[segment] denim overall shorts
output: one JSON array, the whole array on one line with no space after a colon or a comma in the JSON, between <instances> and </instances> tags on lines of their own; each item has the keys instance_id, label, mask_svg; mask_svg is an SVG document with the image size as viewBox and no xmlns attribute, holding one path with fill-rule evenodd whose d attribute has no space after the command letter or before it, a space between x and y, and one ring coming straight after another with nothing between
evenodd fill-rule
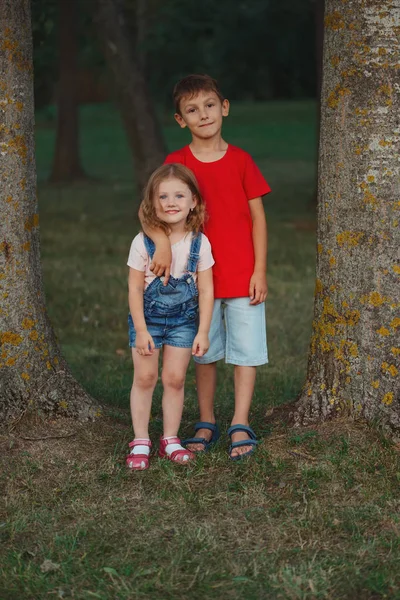
<instances>
[{"instance_id":1,"label":"denim overall shorts","mask_svg":"<svg viewBox=\"0 0 400 600\"><path fill-rule=\"evenodd\" d=\"M144 315L148 332L152 337L156 348L160 348L164 345L186 348L191 348L198 329L198 290L193 275L196 274L201 244L201 234L193 234L187 266L187 271L179 278L170 277L167 285L165 287L161 278L157 277L149 284L144 293ZM129 332L129 347L135 347L136 339L136 333L130 313L128 318ZM148 254L151 260L155 250L155 246L152 240L145 235L144 242Z\"/></svg>"}]
</instances>

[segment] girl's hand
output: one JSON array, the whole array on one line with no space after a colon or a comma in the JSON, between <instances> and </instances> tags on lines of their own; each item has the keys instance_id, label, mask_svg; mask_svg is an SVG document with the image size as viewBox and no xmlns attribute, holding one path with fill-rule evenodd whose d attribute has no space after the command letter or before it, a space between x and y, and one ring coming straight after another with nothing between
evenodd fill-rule
<instances>
[{"instance_id":1,"label":"girl's hand","mask_svg":"<svg viewBox=\"0 0 400 600\"><path fill-rule=\"evenodd\" d=\"M264 272L259 272L255 271L252 276L250 282L249 291L250 301L250 305L256 305L264 302L267 296L268 292L268 288L267 284L266 275Z\"/></svg>"},{"instance_id":2,"label":"girl's hand","mask_svg":"<svg viewBox=\"0 0 400 600\"><path fill-rule=\"evenodd\" d=\"M156 246L152 261L149 268L153 273L156 277L160 277L164 275L163 285L166 286L168 282L170 275L170 271L172 259L171 245L169 240L166 236L165 241L159 241Z\"/></svg>"},{"instance_id":3,"label":"girl's hand","mask_svg":"<svg viewBox=\"0 0 400 600\"><path fill-rule=\"evenodd\" d=\"M204 355L208 351L210 344L208 334L200 332L199 331L194 340L192 347L192 355L200 357Z\"/></svg>"},{"instance_id":4,"label":"girl's hand","mask_svg":"<svg viewBox=\"0 0 400 600\"><path fill-rule=\"evenodd\" d=\"M135 348L138 353L143 356L148 356L153 354L155 347L155 345L152 337L147 330L143 330L145 331L136 332L136 344Z\"/></svg>"}]
</instances>

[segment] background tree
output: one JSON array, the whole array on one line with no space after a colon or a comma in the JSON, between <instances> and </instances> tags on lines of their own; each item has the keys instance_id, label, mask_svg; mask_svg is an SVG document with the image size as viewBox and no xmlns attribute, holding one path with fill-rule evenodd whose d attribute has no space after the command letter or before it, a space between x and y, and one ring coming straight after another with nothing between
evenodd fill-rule
<instances>
[{"instance_id":1,"label":"background tree","mask_svg":"<svg viewBox=\"0 0 400 600\"><path fill-rule=\"evenodd\" d=\"M79 110L78 87L78 9L77 0L59 0L58 8L59 54L58 58L59 68L59 73L57 91L57 123L56 142L54 160L50 179L54 182L70 182L84 177L84 172L81 165L79 149Z\"/></svg>"},{"instance_id":2,"label":"background tree","mask_svg":"<svg viewBox=\"0 0 400 600\"><path fill-rule=\"evenodd\" d=\"M96 20L106 59L114 78L119 106L134 159L136 178L139 188L142 189L147 180L150 173L163 162L167 152L145 77L142 71L137 53L136 42L131 42L124 15L123 6L120 0L97 0L97 7Z\"/></svg>"},{"instance_id":3,"label":"background tree","mask_svg":"<svg viewBox=\"0 0 400 600\"><path fill-rule=\"evenodd\" d=\"M61 355L46 313L42 284L40 260L34 148L34 114L31 21L29 0L3 0L0 4L0 110L1 117L0 136L0 178L2 182L0 234L0 340L1 344L0 367L0 415L2 420L14 419L29 408L85 418L94 413L92 401L72 377Z\"/></svg>"},{"instance_id":4,"label":"background tree","mask_svg":"<svg viewBox=\"0 0 400 600\"><path fill-rule=\"evenodd\" d=\"M356 0L350 4L337 0L326 0L324 66L319 174L318 242L315 310L307 379L297 410L296 421L304 423L347 412L400 428L400 405L398 328L400 324L398 282L400 270L398 250L400 244L398 223L400 166L398 159L398 149L400 144L398 67L400 63L398 16L400 9L400 0Z\"/></svg>"}]
</instances>

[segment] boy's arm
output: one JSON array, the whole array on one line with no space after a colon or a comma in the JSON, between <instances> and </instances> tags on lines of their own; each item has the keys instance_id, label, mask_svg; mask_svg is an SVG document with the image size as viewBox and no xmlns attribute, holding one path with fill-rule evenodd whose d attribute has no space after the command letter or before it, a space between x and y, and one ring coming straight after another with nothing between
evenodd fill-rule
<instances>
[{"instance_id":1,"label":"boy's arm","mask_svg":"<svg viewBox=\"0 0 400 600\"><path fill-rule=\"evenodd\" d=\"M253 229L252 233L255 259L254 271L250 281L249 291L249 295L251 299L250 304L254 305L264 302L268 293L268 289L266 277L267 261L267 226L264 209L261 196L249 201L250 212L253 223Z\"/></svg>"},{"instance_id":2,"label":"boy's arm","mask_svg":"<svg viewBox=\"0 0 400 600\"><path fill-rule=\"evenodd\" d=\"M167 285L170 275L172 256L171 245L168 237L162 229L156 228L150 228L144 224L142 207L140 204L138 216L143 230L146 235L152 239L156 247L149 269L153 272L155 276L162 276L164 273L164 285Z\"/></svg>"},{"instance_id":3,"label":"boy's arm","mask_svg":"<svg viewBox=\"0 0 400 600\"><path fill-rule=\"evenodd\" d=\"M196 356L203 356L207 351L209 347L209 333L213 309L214 299L213 284L212 267L203 271L198 271L197 276L197 282L199 294L199 328L192 347L192 354Z\"/></svg>"},{"instance_id":4,"label":"boy's arm","mask_svg":"<svg viewBox=\"0 0 400 600\"><path fill-rule=\"evenodd\" d=\"M136 349L140 355L149 355L153 354L155 346L152 338L148 331L144 316L144 305L143 301L144 289L144 274L145 273L129 267L128 289L129 287L129 307L136 332Z\"/></svg>"}]
</instances>

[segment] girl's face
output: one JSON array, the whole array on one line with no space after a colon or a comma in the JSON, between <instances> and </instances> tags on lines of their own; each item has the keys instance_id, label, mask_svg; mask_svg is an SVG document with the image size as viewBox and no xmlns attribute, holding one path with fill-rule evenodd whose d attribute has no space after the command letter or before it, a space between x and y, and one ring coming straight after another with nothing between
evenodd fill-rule
<instances>
[{"instance_id":1,"label":"girl's face","mask_svg":"<svg viewBox=\"0 0 400 600\"><path fill-rule=\"evenodd\" d=\"M190 190L187 184L181 180L174 177L171 177L161 182L155 198L155 207L158 218L168 224L172 231L184 231L186 220L190 211L196 206L197 200Z\"/></svg>"}]
</instances>

